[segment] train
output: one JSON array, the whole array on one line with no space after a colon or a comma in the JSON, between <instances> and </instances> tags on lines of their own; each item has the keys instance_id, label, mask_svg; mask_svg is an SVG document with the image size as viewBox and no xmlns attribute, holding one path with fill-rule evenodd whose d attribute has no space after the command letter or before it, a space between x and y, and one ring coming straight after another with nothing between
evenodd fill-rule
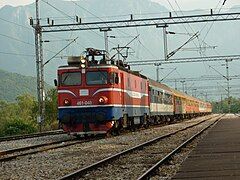
<instances>
[{"instance_id":1,"label":"train","mask_svg":"<svg viewBox=\"0 0 240 180\"><path fill-rule=\"evenodd\" d=\"M212 113L212 107L210 103L191 96L185 93L181 92L147 77L136 71L131 70L130 66L121 60L115 60L108 58L107 54L103 51L87 47L85 55L68 57L68 64L58 68L57 72L58 78L55 82L58 94L58 120L63 130L71 134L80 135L105 134L111 132L117 132L124 128L132 129L138 126L147 126L150 124L157 124L162 122L166 122L206 115Z\"/></svg>"}]
</instances>

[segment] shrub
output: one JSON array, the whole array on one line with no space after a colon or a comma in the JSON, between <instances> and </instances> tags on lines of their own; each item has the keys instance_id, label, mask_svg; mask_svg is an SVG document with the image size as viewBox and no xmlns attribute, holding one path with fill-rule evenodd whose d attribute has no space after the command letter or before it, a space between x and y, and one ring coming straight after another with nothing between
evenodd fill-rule
<instances>
[{"instance_id":1,"label":"shrub","mask_svg":"<svg viewBox=\"0 0 240 180\"><path fill-rule=\"evenodd\" d=\"M2 132L1 130L2 134L0 135L4 136L17 135L33 133L37 131L37 129L32 123L24 121L23 119L19 118L15 118L14 120L8 121L4 123L2 127Z\"/></svg>"}]
</instances>

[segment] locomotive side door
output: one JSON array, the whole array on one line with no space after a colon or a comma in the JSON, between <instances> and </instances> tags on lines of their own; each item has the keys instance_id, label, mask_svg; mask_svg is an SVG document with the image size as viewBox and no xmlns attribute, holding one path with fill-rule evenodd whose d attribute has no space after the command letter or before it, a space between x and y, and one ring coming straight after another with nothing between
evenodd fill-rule
<instances>
[{"instance_id":1,"label":"locomotive side door","mask_svg":"<svg viewBox=\"0 0 240 180\"><path fill-rule=\"evenodd\" d=\"M127 90L125 86L124 72L123 74L121 71L120 76L120 85L121 91L120 95L122 107L122 115L123 119L122 126L125 128L129 126L128 115L126 104L126 96L125 98L126 91L124 90Z\"/></svg>"},{"instance_id":2,"label":"locomotive side door","mask_svg":"<svg viewBox=\"0 0 240 180\"><path fill-rule=\"evenodd\" d=\"M124 113L125 111L125 106L124 106L125 104L125 95L124 88L125 90L124 83L124 77L123 73L120 73L120 75L121 81L120 79L121 93L120 97L121 99L121 103L124 107L123 107L124 109Z\"/></svg>"}]
</instances>

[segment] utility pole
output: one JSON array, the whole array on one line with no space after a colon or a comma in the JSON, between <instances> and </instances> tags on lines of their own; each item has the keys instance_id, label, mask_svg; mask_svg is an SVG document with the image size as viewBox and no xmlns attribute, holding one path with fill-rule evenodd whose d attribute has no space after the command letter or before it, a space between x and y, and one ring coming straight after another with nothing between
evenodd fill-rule
<instances>
[{"instance_id":1,"label":"utility pole","mask_svg":"<svg viewBox=\"0 0 240 180\"><path fill-rule=\"evenodd\" d=\"M99 30L104 32L105 48L106 53L108 56L109 52L108 39L108 31L112 31L111 30L110 28L104 28Z\"/></svg>"},{"instance_id":2,"label":"utility pole","mask_svg":"<svg viewBox=\"0 0 240 180\"><path fill-rule=\"evenodd\" d=\"M229 69L229 61L232 61L230 60L226 60L226 73L227 85L227 89L228 103L228 113L232 112L231 111L231 107L229 106L231 106L230 91L230 84Z\"/></svg>"},{"instance_id":3,"label":"utility pole","mask_svg":"<svg viewBox=\"0 0 240 180\"><path fill-rule=\"evenodd\" d=\"M158 63L153 64L156 66L156 81L159 82L159 72L160 68L158 67L162 64Z\"/></svg>"},{"instance_id":4,"label":"utility pole","mask_svg":"<svg viewBox=\"0 0 240 180\"><path fill-rule=\"evenodd\" d=\"M166 62L168 59L168 54L167 39L167 30L166 32L167 25L163 27L163 34L164 48L164 58Z\"/></svg>"},{"instance_id":5,"label":"utility pole","mask_svg":"<svg viewBox=\"0 0 240 180\"><path fill-rule=\"evenodd\" d=\"M177 91L177 80L175 78L175 88Z\"/></svg>"},{"instance_id":6,"label":"utility pole","mask_svg":"<svg viewBox=\"0 0 240 180\"><path fill-rule=\"evenodd\" d=\"M37 118L39 125L39 130L41 133L42 129L42 123L44 122L45 114L45 106L44 81L43 57L42 38L42 29L40 24L39 7L39 0L36 0L36 23L34 26L32 21L31 23L35 30L35 42L36 60L37 79L37 87L38 103L38 107L39 115Z\"/></svg>"},{"instance_id":7,"label":"utility pole","mask_svg":"<svg viewBox=\"0 0 240 180\"><path fill-rule=\"evenodd\" d=\"M185 81L183 80L179 82L183 83L182 84L182 92L184 92L184 85Z\"/></svg>"},{"instance_id":8,"label":"utility pole","mask_svg":"<svg viewBox=\"0 0 240 180\"><path fill-rule=\"evenodd\" d=\"M222 97L222 93L221 96L221 111L219 112L223 113L223 106Z\"/></svg>"}]
</instances>

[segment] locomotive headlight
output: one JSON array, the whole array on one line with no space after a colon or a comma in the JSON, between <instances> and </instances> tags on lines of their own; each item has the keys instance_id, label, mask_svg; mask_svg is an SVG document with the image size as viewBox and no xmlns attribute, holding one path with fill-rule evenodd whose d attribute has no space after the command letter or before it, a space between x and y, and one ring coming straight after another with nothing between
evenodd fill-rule
<instances>
[{"instance_id":1,"label":"locomotive headlight","mask_svg":"<svg viewBox=\"0 0 240 180\"><path fill-rule=\"evenodd\" d=\"M101 96L99 99L99 103L102 104L106 104L108 102L108 98L105 96Z\"/></svg>"},{"instance_id":2,"label":"locomotive headlight","mask_svg":"<svg viewBox=\"0 0 240 180\"><path fill-rule=\"evenodd\" d=\"M63 103L64 103L65 106L70 106L71 104L70 100L66 99L65 99Z\"/></svg>"},{"instance_id":3,"label":"locomotive headlight","mask_svg":"<svg viewBox=\"0 0 240 180\"><path fill-rule=\"evenodd\" d=\"M85 64L86 62L86 60L84 59L82 59L80 60L82 64Z\"/></svg>"},{"instance_id":4,"label":"locomotive headlight","mask_svg":"<svg viewBox=\"0 0 240 180\"><path fill-rule=\"evenodd\" d=\"M86 68L87 66L87 60L82 57L81 56L80 63L80 67L82 68Z\"/></svg>"},{"instance_id":5,"label":"locomotive headlight","mask_svg":"<svg viewBox=\"0 0 240 180\"><path fill-rule=\"evenodd\" d=\"M85 68L87 66L85 64L81 64L81 68Z\"/></svg>"}]
</instances>

